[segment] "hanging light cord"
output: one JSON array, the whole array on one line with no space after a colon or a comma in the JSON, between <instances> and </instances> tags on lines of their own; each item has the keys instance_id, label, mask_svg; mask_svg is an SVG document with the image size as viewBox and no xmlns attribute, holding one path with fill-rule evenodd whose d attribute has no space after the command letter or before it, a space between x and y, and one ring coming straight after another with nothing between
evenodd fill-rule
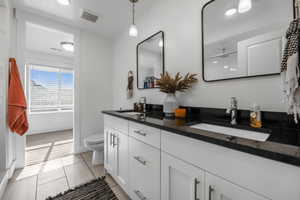
<instances>
[{"instance_id":1,"label":"hanging light cord","mask_svg":"<svg viewBox=\"0 0 300 200\"><path fill-rule=\"evenodd\" d=\"M135 24L135 4L133 1L132 6L132 22L134 26Z\"/></svg>"}]
</instances>

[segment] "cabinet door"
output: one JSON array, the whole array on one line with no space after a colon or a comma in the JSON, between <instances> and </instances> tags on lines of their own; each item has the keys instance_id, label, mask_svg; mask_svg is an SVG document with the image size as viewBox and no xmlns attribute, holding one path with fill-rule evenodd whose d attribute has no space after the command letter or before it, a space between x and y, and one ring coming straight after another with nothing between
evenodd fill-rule
<instances>
[{"instance_id":1,"label":"cabinet door","mask_svg":"<svg viewBox=\"0 0 300 200\"><path fill-rule=\"evenodd\" d=\"M205 184L206 190L206 200L266 200L266 198L264 198L258 195L243 188L214 175L208 173L207 172L205 176L206 178L206 186Z\"/></svg>"},{"instance_id":2,"label":"cabinet door","mask_svg":"<svg viewBox=\"0 0 300 200\"><path fill-rule=\"evenodd\" d=\"M115 146L116 150L116 165L115 178L119 185L125 190L127 190L128 184L129 171L128 170L129 160L128 162L129 157L128 146L128 135L126 135L120 132L115 132L116 137L114 138L118 141L114 141L117 143L117 146Z\"/></svg>"},{"instance_id":3,"label":"cabinet door","mask_svg":"<svg viewBox=\"0 0 300 200\"><path fill-rule=\"evenodd\" d=\"M106 171L112 175L114 175L115 157L115 153L113 141L114 139L114 134L111 128L105 128L105 138L104 151L105 159L104 163Z\"/></svg>"},{"instance_id":4,"label":"cabinet door","mask_svg":"<svg viewBox=\"0 0 300 200\"><path fill-rule=\"evenodd\" d=\"M129 172L130 176L130 190L129 194L132 200L160 200L160 150L153 147L130 137L129 140L129 147L130 155L129 164L130 168Z\"/></svg>"},{"instance_id":5,"label":"cabinet door","mask_svg":"<svg viewBox=\"0 0 300 200\"><path fill-rule=\"evenodd\" d=\"M161 160L162 164L161 171L162 169L161 184L161 199L164 200L204 200L204 172L200 169L184 162L165 153L162 153L162 157Z\"/></svg>"}]
</instances>

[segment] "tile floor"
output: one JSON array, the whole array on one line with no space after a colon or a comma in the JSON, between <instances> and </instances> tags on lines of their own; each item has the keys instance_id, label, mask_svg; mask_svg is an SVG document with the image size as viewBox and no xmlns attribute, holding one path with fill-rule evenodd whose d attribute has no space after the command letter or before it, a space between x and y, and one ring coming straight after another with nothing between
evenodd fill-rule
<instances>
[{"instance_id":1,"label":"tile floor","mask_svg":"<svg viewBox=\"0 0 300 200\"><path fill-rule=\"evenodd\" d=\"M27 166L32 165L62 157L64 156L71 155L73 151L73 131L71 130L67 130L63 131L60 131L56 132L46 133L30 135L26 136L26 144L25 165Z\"/></svg>"},{"instance_id":2,"label":"tile floor","mask_svg":"<svg viewBox=\"0 0 300 200\"><path fill-rule=\"evenodd\" d=\"M71 130L57 132L40 134L26 136L26 166L22 169L16 170L13 176L9 182L3 197L3 200L44 200L50 196L54 196L57 194L101 176L105 176L104 165L92 166L91 162L92 156L91 152L84 153L76 155L72 155L73 149L73 134ZM108 175L107 180L112 189L120 200L130 200L127 196L112 178Z\"/></svg>"},{"instance_id":3,"label":"tile floor","mask_svg":"<svg viewBox=\"0 0 300 200\"><path fill-rule=\"evenodd\" d=\"M23 169L17 170L14 174L8 185L4 195L3 200L44 200L49 196L53 196L68 189L87 182L100 176L104 175L104 165L92 166L91 161L91 152L75 155L70 155L27 166ZM112 189L120 200L129 200L128 196L127 196L112 178L108 175L107 180Z\"/></svg>"}]
</instances>

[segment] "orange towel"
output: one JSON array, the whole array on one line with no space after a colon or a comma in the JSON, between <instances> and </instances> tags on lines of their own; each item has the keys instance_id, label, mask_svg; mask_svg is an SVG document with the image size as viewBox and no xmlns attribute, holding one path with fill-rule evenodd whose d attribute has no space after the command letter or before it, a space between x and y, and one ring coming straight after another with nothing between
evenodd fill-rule
<instances>
[{"instance_id":1,"label":"orange towel","mask_svg":"<svg viewBox=\"0 0 300 200\"><path fill-rule=\"evenodd\" d=\"M29 127L26 110L27 108L25 95L20 78L20 77L16 61L13 57L9 59L10 65L9 83L8 96L8 125L12 132L15 132L22 136L26 133Z\"/></svg>"}]
</instances>

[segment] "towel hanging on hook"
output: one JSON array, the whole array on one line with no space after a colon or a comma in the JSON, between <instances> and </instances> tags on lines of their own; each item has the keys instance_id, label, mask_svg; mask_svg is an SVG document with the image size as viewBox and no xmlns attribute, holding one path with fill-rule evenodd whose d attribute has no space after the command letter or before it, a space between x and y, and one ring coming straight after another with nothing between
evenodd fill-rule
<instances>
[{"instance_id":1,"label":"towel hanging on hook","mask_svg":"<svg viewBox=\"0 0 300 200\"><path fill-rule=\"evenodd\" d=\"M8 99L8 125L12 132L14 132L22 136L23 135L28 131L29 127L27 115L27 108L26 99L24 91L20 77L17 64L15 59L10 57L9 62L10 65L9 70L9 78Z\"/></svg>"},{"instance_id":2,"label":"towel hanging on hook","mask_svg":"<svg viewBox=\"0 0 300 200\"><path fill-rule=\"evenodd\" d=\"M299 18L300 10L300 1L298 0L295 1L295 6L294 19L298 19Z\"/></svg>"},{"instance_id":3,"label":"towel hanging on hook","mask_svg":"<svg viewBox=\"0 0 300 200\"><path fill-rule=\"evenodd\" d=\"M127 92L127 99L129 99L133 97L133 85L134 79L133 72L130 70L128 73L128 77Z\"/></svg>"},{"instance_id":4,"label":"towel hanging on hook","mask_svg":"<svg viewBox=\"0 0 300 200\"><path fill-rule=\"evenodd\" d=\"M298 123L298 117L300 117L300 59L299 55L300 33L300 19L298 18L299 14L299 4L298 0L295 6L296 10L295 14L296 18L292 20L288 29L285 36L285 46L282 59L281 66L281 74L283 91L286 104L287 102L288 108L287 113L293 115L296 123Z\"/></svg>"}]
</instances>

